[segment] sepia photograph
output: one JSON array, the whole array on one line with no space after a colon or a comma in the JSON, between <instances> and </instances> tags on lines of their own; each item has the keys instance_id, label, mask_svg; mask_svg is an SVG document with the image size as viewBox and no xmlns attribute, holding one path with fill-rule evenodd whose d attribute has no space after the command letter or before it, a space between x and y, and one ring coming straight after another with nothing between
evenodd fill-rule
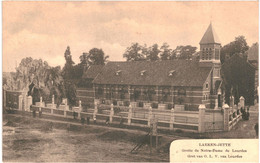
<instances>
[{"instance_id":1,"label":"sepia photograph","mask_svg":"<svg viewBox=\"0 0 260 163\"><path fill-rule=\"evenodd\" d=\"M171 149L194 153L192 141L201 140L198 146L208 146L207 139L215 146L230 146L229 142L221 143L221 139L230 140L231 146L238 146L240 140L246 144L246 139L258 140L259 96L258 62L259 54L259 1L254 1L2 1L2 162L174 162L170 157ZM173 141L180 141L184 144L170 147ZM218 155L214 155L214 162L224 161ZM225 152L216 150L202 149L207 152ZM248 152L243 148L232 152ZM198 158L198 162L205 162L202 158ZM204 155L204 159L212 156Z\"/></svg>"}]
</instances>

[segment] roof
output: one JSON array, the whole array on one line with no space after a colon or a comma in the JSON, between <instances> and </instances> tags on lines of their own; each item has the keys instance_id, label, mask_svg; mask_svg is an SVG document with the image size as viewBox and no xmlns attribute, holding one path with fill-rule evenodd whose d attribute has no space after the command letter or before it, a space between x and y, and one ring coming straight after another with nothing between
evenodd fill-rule
<instances>
[{"instance_id":1,"label":"roof","mask_svg":"<svg viewBox=\"0 0 260 163\"><path fill-rule=\"evenodd\" d=\"M164 61L157 61L153 62L149 61L144 61L122 62L108 62L104 67L102 71L97 76L93 81L93 83L98 84L106 84L139 85L147 85L170 86L196 86L201 87L204 83L208 76L212 68L205 68L199 67L199 62L190 60L166 60ZM119 74L115 73L119 71L121 72ZM172 71L172 75L168 75ZM144 72L143 76L141 72Z\"/></svg>"},{"instance_id":2,"label":"roof","mask_svg":"<svg viewBox=\"0 0 260 163\"><path fill-rule=\"evenodd\" d=\"M211 23L210 24L207 29L202 38L200 42L200 44L205 44L216 43L221 44L221 43L215 31L214 30L214 29Z\"/></svg>"},{"instance_id":3,"label":"roof","mask_svg":"<svg viewBox=\"0 0 260 163\"><path fill-rule=\"evenodd\" d=\"M256 43L252 45L247 52L248 58L248 60L254 60L258 62L258 45L259 47L258 43Z\"/></svg>"},{"instance_id":4,"label":"roof","mask_svg":"<svg viewBox=\"0 0 260 163\"><path fill-rule=\"evenodd\" d=\"M90 78L94 79L102 70L104 66L105 65L94 65L90 66L87 70L88 71L85 71L82 77L83 78Z\"/></svg>"}]
</instances>

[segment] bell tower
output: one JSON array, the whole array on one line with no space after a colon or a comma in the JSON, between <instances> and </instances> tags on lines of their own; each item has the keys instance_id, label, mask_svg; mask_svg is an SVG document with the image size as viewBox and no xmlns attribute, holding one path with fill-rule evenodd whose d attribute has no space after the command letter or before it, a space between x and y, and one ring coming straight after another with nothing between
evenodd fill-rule
<instances>
[{"instance_id":1,"label":"bell tower","mask_svg":"<svg viewBox=\"0 0 260 163\"><path fill-rule=\"evenodd\" d=\"M220 73L221 64L220 61L220 56L221 44L217 35L213 28L212 23L210 23L199 44L200 44L200 59L199 61L200 67L212 67L213 69L211 76L212 76L211 81L211 89L217 89L219 88L215 88L216 82L217 80L221 80Z\"/></svg>"}]
</instances>

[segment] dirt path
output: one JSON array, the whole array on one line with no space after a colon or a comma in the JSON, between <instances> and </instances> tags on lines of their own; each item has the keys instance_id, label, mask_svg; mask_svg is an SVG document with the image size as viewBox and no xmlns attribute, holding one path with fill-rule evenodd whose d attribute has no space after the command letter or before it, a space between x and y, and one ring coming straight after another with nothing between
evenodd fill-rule
<instances>
[{"instance_id":1,"label":"dirt path","mask_svg":"<svg viewBox=\"0 0 260 163\"><path fill-rule=\"evenodd\" d=\"M130 162L140 161L144 162L151 161L159 162L164 161L169 161L167 145L161 148L161 152L156 154L150 155L148 146L147 145L141 148L138 154L131 154L130 151L135 146L139 139L146 133L142 131L124 131L123 129L119 129L91 126L82 127L72 126L68 132L66 123L54 123L54 129L50 130L51 123L47 121L41 121L32 118L13 115L4 115L4 120L3 124L7 124L2 128L4 129L3 140L3 161L36 162L53 162L57 161L62 162L77 162L100 161L110 161L114 162L125 161ZM169 143L176 138L167 138L163 138L162 143Z\"/></svg>"},{"instance_id":2,"label":"dirt path","mask_svg":"<svg viewBox=\"0 0 260 163\"><path fill-rule=\"evenodd\" d=\"M216 139L223 138L238 138L244 139L248 138L252 139L257 138L259 137L256 137L256 133L254 127L255 125L258 121L258 105L254 105L256 106L251 106L249 110L250 115L249 120L240 120L237 125L233 127L230 131L226 132L210 133L203 134L206 136L212 138L218 138Z\"/></svg>"},{"instance_id":3,"label":"dirt path","mask_svg":"<svg viewBox=\"0 0 260 163\"><path fill-rule=\"evenodd\" d=\"M92 161L96 162L100 161L107 162L156 162L169 161L169 146L172 141L177 139L198 138L214 138L218 139L223 138L255 138L256 136L254 129L254 125L258 122L258 106L250 107L250 119L247 121L241 120L230 132L206 133L201 134L197 133L188 133L184 132L180 133L174 133L174 135L162 135L161 145L158 153L150 154L148 145L143 146L137 154L131 154L130 152L134 147L147 133L141 130L133 130L95 125L90 125L83 127L78 123L70 122L70 127L67 126L68 122L59 120L34 118L17 114L3 114L3 161L16 162L70 162L87 162ZM54 129L50 129L52 125Z\"/></svg>"}]
</instances>

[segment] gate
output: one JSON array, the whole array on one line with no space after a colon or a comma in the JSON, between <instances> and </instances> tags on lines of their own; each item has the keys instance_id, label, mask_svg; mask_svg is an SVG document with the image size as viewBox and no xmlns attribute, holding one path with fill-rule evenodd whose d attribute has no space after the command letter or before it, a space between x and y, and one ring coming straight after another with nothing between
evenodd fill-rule
<instances>
[{"instance_id":1,"label":"gate","mask_svg":"<svg viewBox=\"0 0 260 163\"><path fill-rule=\"evenodd\" d=\"M223 131L224 129L224 115L222 111L220 110L213 110L207 109L205 112L205 131L208 132Z\"/></svg>"}]
</instances>

